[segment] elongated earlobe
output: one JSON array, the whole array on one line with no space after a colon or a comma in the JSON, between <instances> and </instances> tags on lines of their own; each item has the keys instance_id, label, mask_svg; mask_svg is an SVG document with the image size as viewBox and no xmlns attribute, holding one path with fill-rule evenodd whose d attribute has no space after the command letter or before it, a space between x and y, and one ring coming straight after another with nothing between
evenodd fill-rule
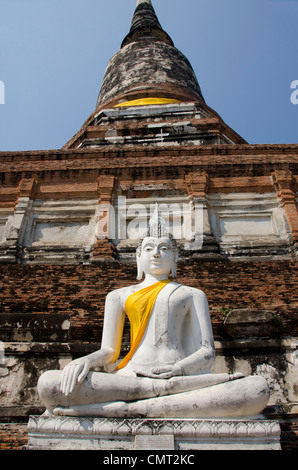
<instances>
[{"instance_id":1,"label":"elongated earlobe","mask_svg":"<svg viewBox=\"0 0 298 470\"><path fill-rule=\"evenodd\" d=\"M175 254L173 262L173 266L170 274L171 274L174 279L178 278L177 277L177 268L178 258L178 254Z\"/></svg>"},{"instance_id":2,"label":"elongated earlobe","mask_svg":"<svg viewBox=\"0 0 298 470\"><path fill-rule=\"evenodd\" d=\"M177 271L176 266L173 266L173 268L170 274L175 280L177 277Z\"/></svg>"},{"instance_id":3,"label":"elongated earlobe","mask_svg":"<svg viewBox=\"0 0 298 470\"><path fill-rule=\"evenodd\" d=\"M142 270L140 259L138 253L136 257L137 261L137 280L140 281L143 277L143 268Z\"/></svg>"}]
</instances>

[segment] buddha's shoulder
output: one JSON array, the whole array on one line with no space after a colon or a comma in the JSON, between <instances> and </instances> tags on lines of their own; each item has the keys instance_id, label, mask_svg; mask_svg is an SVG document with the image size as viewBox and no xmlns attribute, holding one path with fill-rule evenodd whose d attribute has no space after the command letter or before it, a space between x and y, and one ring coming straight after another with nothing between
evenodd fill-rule
<instances>
[{"instance_id":1,"label":"buddha's shoulder","mask_svg":"<svg viewBox=\"0 0 298 470\"><path fill-rule=\"evenodd\" d=\"M180 284L179 289L176 290L177 295L183 296L191 298L197 297L202 298L206 298L206 296L204 292L200 289L190 286L182 284Z\"/></svg>"},{"instance_id":2,"label":"buddha's shoulder","mask_svg":"<svg viewBox=\"0 0 298 470\"><path fill-rule=\"evenodd\" d=\"M112 300L121 300L136 291L136 287L133 285L130 286L123 287L121 288L115 289L109 292L107 296L107 299Z\"/></svg>"}]
</instances>

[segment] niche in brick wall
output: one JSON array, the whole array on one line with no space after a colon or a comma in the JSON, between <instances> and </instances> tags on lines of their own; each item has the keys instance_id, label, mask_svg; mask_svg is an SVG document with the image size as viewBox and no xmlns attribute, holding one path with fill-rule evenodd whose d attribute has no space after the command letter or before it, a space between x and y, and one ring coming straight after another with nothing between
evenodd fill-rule
<instances>
[{"instance_id":1,"label":"niche in brick wall","mask_svg":"<svg viewBox=\"0 0 298 470\"><path fill-rule=\"evenodd\" d=\"M90 200L49 200L45 201L39 200L35 200L31 208L27 213L23 228L20 237L19 244L23 247L24 253L24 261L31 261L41 262L45 261L56 262L63 262L79 260L88 258L96 239L96 208L98 204L97 200L94 199Z\"/></svg>"}]
</instances>

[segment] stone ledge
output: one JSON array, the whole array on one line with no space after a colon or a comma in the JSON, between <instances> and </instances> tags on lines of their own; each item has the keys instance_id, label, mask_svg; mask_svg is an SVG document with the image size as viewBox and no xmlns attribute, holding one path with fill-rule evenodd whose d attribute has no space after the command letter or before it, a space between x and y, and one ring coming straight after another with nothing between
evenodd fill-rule
<instances>
[{"instance_id":1,"label":"stone ledge","mask_svg":"<svg viewBox=\"0 0 298 470\"><path fill-rule=\"evenodd\" d=\"M45 408L44 406L32 405L1 405L0 410L0 417L1 423L18 422L28 422L28 417L34 413L36 414L40 414L44 412Z\"/></svg>"},{"instance_id":2,"label":"stone ledge","mask_svg":"<svg viewBox=\"0 0 298 470\"><path fill-rule=\"evenodd\" d=\"M71 340L66 342L52 342L20 341L3 341L3 345L5 349L5 353L8 355L22 354L26 353L57 352L65 354L88 354L101 348L101 342L84 342L76 340ZM243 350L252 349L254 350L267 349L290 351L295 351L298 347L298 340L296 337L288 338L254 338L235 338L228 340L215 340L215 348L218 353L222 353L228 350Z\"/></svg>"},{"instance_id":3,"label":"stone ledge","mask_svg":"<svg viewBox=\"0 0 298 470\"><path fill-rule=\"evenodd\" d=\"M173 450L280 450L280 427L277 421L266 420L263 416L253 419L244 418L228 419L130 419L58 417L47 415L31 416L28 423L28 429L29 437L27 449L32 450L44 450L48 449L57 450L141 450L137 443L147 441L139 438L147 435L149 446L146 450L169 450L169 442L173 442ZM160 439L152 438L159 435Z\"/></svg>"},{"instance_id":4,"label":"stone ledge","mask_svg":"<svg viewBox=\"0 0 298 470\"><path fill-rule=\"evenodd\" d=\"M39 356L48 355L49 353L54 354L54 353L68 356L71 358L72 355L79 355L81 356L89 354L99 349L100 349L100 343L95 343L97 342L90 343L75 341L71 341L63 343L59 342L17 342L9 341L7 342L3 342L5 352L5 356L20 356L29 354Z\"/></svg>"}]
</instances>

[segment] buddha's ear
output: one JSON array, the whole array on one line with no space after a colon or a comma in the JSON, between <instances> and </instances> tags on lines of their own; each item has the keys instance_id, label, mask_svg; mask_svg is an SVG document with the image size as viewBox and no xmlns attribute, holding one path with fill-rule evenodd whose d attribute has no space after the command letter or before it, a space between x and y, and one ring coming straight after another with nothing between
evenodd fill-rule
<instances>
[{"instance_id":1,"label":"buddha's ear","mask_svg":"<svg viewBox=\"0 0 298 470\"><path fill-rule=\"evenodd\" d=\"M178 254L177 251L174 255L172 271L171 270L171 274L175 280L177 277L177 270L178 258Z\"/></svg>"},{"instance_id":2,"label":"buddha's ear","mask_svg":"<svg viewBox=\"0 0 298 470\"><path fill-rule=\"evenodd\" d=\"M136 259L137 261L137 280L141 280L143 276L143 270L141 264L140 257L140 255L137 249Z\"/></svg>"}]
</instances>

